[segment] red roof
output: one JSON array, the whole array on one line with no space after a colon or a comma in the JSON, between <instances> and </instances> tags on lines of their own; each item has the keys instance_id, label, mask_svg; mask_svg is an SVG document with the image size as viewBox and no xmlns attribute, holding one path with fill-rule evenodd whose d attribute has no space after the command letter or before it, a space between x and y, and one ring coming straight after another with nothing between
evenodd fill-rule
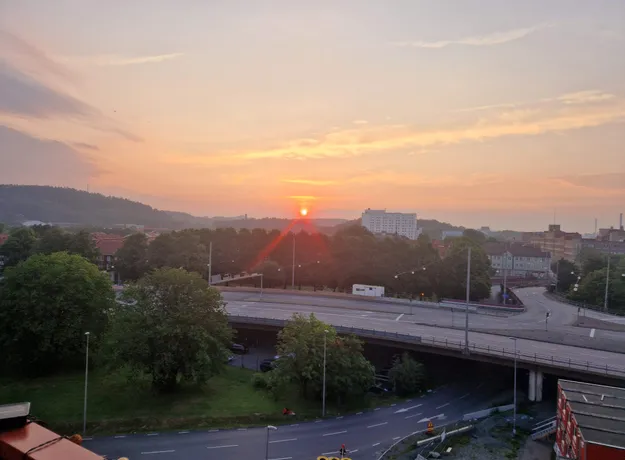
<instances>
[{"instance_id":1,"label":"red roof","mask_svg":"<svg viewBox=\"0 0 625 460\"><path fill-rule=\"evenodd\" d=\"M68 459L77 460L101 460L104 458L99 456L67 439L58 437L59 435L35 423L30 423L21 428L2 433L0 433L0 457L4 460L64 460ZM24 455L32 449L33 451L26 455ZM36 449L33 449L38 446L42 446Z\"/></svg>"},{"instance_id":2,"label":"red roof","mask_svg":"<svg viewBox=\"0 0 625 460\"><path fill-rule=\"evenodd\" d=\"M4 234L0 233L0 245L4 244L9 237L9 235L8 234Z\"/></svg>"},{"instance_id":3,"label":"red roof","mask_svg":"<svg viewBox=\"0 0 625 460\"><path fill-rule=\"evenodd\" d=\"M95 243L100 252L104 256L111 256L115 254L123 245L125 240L123 237L119 237L115 238L97 239L96 238Z\"/></svg>"}]
</instances>

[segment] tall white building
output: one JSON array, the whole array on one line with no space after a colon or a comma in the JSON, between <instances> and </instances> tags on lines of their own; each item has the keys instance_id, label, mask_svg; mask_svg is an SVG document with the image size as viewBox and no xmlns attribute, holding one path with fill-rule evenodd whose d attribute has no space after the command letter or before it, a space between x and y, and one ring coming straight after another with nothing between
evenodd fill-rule
<instances>
[{"instance_id":1,"label":"tall white building","mask_svg":"<svg viewBox=\"0 0 625 460\"><path fill-rule=\"evenodd\" d=\"M374 234L388 234L404 236L412 240L417 239L421 232L417 227L417 217L416 213L388 213L384 210L377 210L367 209L362 214L362 226Z\"/></svg>"}]
</instances>

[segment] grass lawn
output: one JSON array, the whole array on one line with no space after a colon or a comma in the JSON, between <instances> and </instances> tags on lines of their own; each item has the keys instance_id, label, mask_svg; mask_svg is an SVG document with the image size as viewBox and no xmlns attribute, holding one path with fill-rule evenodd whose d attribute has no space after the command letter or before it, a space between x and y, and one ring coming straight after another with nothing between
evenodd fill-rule
<instances>
[{"instance_id":1,"label":"grass lawn","mask_svg":"<svg viewBox=\"0 0 625 460\"><path fill-rule=\"evenodd\" d=\"M222 427L271 423L278 423L284 419L281 413L283 407L287 406L296 412L298 420L320 416L320 403L300 400L295 391L276 400L263 390L257 390L250 384L253 371L227 366L223 373L211 379L202 387L183 387L175 394L156 394L151 390L149 380L143 379L129 382L123 373L109 375L97 371L90 373L88 399L88 433L105 433L208 427ZM17 381L0 380L0 404L27 401L31 403L31 414L63 434L81 431L82 427L84 388L84 373ZM365 406L382 404L381 400L373 398L364 402ZM337 414L336 410L329 404L328 415ZM391 398L384 401L390 403Z\"/></svg>"}]
</instances>

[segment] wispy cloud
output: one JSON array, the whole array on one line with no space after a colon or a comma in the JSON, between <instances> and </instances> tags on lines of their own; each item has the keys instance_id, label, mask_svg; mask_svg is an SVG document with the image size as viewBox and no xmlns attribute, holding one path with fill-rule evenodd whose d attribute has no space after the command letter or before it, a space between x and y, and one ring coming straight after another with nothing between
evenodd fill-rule
<instances>
[{"instance_id":1,"label":"wispy cloud","mask_svg":"<svg viewBox=\"0 0 625 460\"><path fill-rule=\"evenodd\" d=\"M606 93L602 91L596 90L587 90L573 93L569 93L561 96L556 99L565 104L584 104L604 101L609 100L615 98L615 94Z\"/></svg>"},{"instance_id":2,"label":"wispy cloud","mask_svg":"<svg viewBox=\"0 0 625 460\"><path fill-rule=\"evenodd\" d=\"M288 183L305 185L320 186L324 186L331 185L336 183L336 181L330 180L326 180L304 179L283 179L282 182Z\"/></svg>"},{"instance_id":3,"label":"wispy cloud","mask_svg":"<svg viewBox=\"0 0 625 460\"><path fill-rule=\"evenodd\" d=\"M71 142L70 145L78 149L85 150L98 151L100 150L98 146L92 144L81 142Z\"/></svg>"},{"instance_id":4,"label":"wispy cloud","mask_svg":"<svg viewBox=\"0 0 625 460\"><path fill-rule=\"evenodd\" d=\"M68 63L99 66L120 66L137 65L155 63L159 63L183 57L184 53L170 53L166 54L141 56L101 55L93 56L70 56L60 57L59 59Z\"/></svg>"},{"instance_id":5,"label":"wispy cloud","mask_svg":"<svg viewBox=\"0 0 625 460\"><path fill-rule=\"evenodd\" d=\"M489 46L498 45L521 39L550 26L549 24L543 24L530 27L520 28L502 32L497 32L485 35L481 35L465 37L458 39L453 39L434 41L413 41L395 42L394 45L402 47L407 47L433 49L439 49L454 45L473 46Z\"/></svg>"},{"instance_id":6,"label":"wispy cloud","mask_svg":"<svg viewBox=\"0 0 625 460\"><path fill-rule=\"evenodd\" d=\"M557 178L557 179L566 184L574 186L594 189L617 190L615 191L625 192L625 172L615 172L613 173L595 174L577 175L565 176Z\"/></svg>"},{"instance_id":7,"label":"wispy cloud","mask_svg":"<svg viewBox=\"0 0 625 460\"><path fill-rule=\"evenodd\" d=\"M355 120L351 123L358 125L365 125L369 123L367 120Z\"/></svg>"}]
</instances>

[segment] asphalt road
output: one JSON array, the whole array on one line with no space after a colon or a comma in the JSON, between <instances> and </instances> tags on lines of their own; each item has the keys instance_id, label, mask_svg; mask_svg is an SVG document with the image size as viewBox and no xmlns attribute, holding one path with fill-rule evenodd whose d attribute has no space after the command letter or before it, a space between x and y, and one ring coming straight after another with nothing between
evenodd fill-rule
<instances>
[{"instance_id":1,"label":"asphalt road","mask_svg":"<svg viewBox=\"0 0 625 460\"><path fill-rule=\"evenodd\" d=\"M501 391L500 384L486 379L446 386L420 397L395 405L381 407L361 413L308 422L298 422L296 416L274 430L269 430L269 458L275 460L311 460L322 454L337 454L341 444L345 444L352 459L371 459L401 437L426 428L428 419L432 419L435 427L459 420L465 414L490 407L493 396ZM200 459L265 460L268 430L264 428L244 428L228 430L185 431L166 433L153 433L86 439L83 445L94 452L111 458L128 457L132 460L139 458L165 460Z\"/></svg>"}]
</instances>

